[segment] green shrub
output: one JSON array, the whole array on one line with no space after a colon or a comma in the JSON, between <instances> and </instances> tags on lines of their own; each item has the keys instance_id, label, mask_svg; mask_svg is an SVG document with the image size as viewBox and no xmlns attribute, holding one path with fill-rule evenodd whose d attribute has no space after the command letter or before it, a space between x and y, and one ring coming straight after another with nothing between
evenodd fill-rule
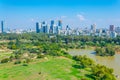
<instances>
[{"instance_id":1,"label":"green shrub","mask_svg":"<svg viewBox=\"0 0 120 80\"><path fill-rule=\"evenodd\" d=\"M20 59L21 56L18 54L16 54L15 57L15 59Z\"/></svg>"},{"instance_id":2,"label":"green shrub","mask_svg":"<svg viewBox=\"0 0 120 80\"><path fill-rule=\"evenodd\" d=\"M13 63L15 64L20 64L21 62L22 61L18 60Z\"/></svg>"},{"instance_id":3,"label":"green shrub","mask_svg":"<svg viewBox=\"0 0 120 80\"><path fill-rule=\"evenodd\" d=\"M38 53L37 58L44 58L46 56L43 54L39 54Z\"/></svg>"},{"instance_id":4,"label":"green shrub","mask_svg":"<svg viewBox=\"0 0 120 80\"><path fill-rule=\"evenodd\" d=\"M5 63L9 62L9 58L5 58L1 60L1 63Z\"/></svg>"},{"instance_id":5,"label":"green shrub","mask_svg":"<svg viewBox=\"0 0 120 80\"><path fill-rule=\"evenodd\" d=\"M32 60L30 58L26 58L26 63L28 63Z\"/></svg>"},{"instance_id":6,"label":"green shrub","mask_svg":"<svg viewBox=\"0 0 120 80\"><path fill-rule=\"evenodd\" d=\"M25 63L21 66L27 66L29 65Z\"/></svg>"},{"instance_id":7,"label":"green shrub","mask_svg":"<svg viewBox=\"0 0 120 80\"><path fill-rule=\"evenodd\" d=\"M14 57L12 54L9 58L10 62L11 61L15 58Z\"/></svg>"}]
</instances>

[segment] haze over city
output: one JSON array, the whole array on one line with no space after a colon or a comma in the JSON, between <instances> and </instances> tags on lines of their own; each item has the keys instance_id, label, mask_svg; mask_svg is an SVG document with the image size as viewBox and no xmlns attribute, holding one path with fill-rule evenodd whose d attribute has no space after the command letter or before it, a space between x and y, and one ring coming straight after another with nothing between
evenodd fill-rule
<instances>
[{"instance_id":1,"label":"haze over city","mask_svg":"<svg viewBox=\"0 0 120 80\"><path fill-rule=\"evenodd\" d=\"M116 26L119 26L120 24L120 15L119 17L120 11L119 12L120 5L120 1L118 0L0 0L0 20L6 21L5 22L5 26L8 28L14 29L15 28L19 29L22 28L24 29L29 28L35 29L35 23L38 22L47 21L49 24L50 20L62 20L64 26L68 25L72 28L77 28L90 27L90 25L95 23L96 24L98 28L107 28L112 24Z\"/></svg>"}]
</instances>

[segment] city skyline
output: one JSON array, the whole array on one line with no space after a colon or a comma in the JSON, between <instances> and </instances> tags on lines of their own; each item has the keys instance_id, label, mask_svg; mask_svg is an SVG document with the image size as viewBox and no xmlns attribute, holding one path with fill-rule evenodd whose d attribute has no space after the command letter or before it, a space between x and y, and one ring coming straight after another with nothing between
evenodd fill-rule
<instances>
[{"instance_id":1,"label":"city skyline","mask_svg":"<svg viewBox=\"0 0 120 80\"><path fill-rule=\"evenodd\" d=\"M63 22L63 26L69 25L71 28L75 28L90 27L90 25L95 23L96 24L98 28L108 28L110 24L111 25L115 25L116 27L120 25L120 15L119 17L120 12L119 9L120 5L120 1L118 0L70 0L72 1L64 0L28 0L9 0L0 0L0 20L3 21L1 20L5 21L5 26L8 28L29 28L35 29L35 23L38 22L46 21L49 22L52 20L62 20Z\"/></svg>"},{"instance_id":2,"label":"city skyline","mask_svg":"<svg viewBox=\"0 0 120 80\"><path fill-rule=\"evenodd\" d=\"M78 29L79 28L75 29L76 28L72 29L73 28L69 27L69 25L66 25L66 29L63 29L63 28L62 24L63 25L61 20L58 20L57 25L54 20L51 20L49 25L46 21L40 22L36 22L36 30L30 29L12 29L14 30L10 29L6 30L4 28L4 21L1 21L1 33L15 33L19 34L32 32L41 33L56 35L83 35L94 36L105 37L114 38L118 36L120 36L120 27L116 27L113 25L109 25L109 28L103 29L99 28L101 29L96 28L96 24L92 24L90 28Z\"/></svg>"}]
</instances>

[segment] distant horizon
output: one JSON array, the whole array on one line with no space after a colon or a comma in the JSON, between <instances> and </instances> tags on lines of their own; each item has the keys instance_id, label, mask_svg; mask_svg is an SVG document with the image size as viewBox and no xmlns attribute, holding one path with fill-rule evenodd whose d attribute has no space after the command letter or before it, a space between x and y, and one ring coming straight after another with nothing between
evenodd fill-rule
<instances>
[{"instance_id":1,"label":"distant horizon","mask_svg":"<svg viewBox=\"0 0 120 80\"><path fill-rule=\"evenodd\" d=\"M56 23L56 25L58 20L62 20L63 26L69 25L72 28L82 28L86 27L91 28L89 27L93 24L97 24L97 28L109 28L109 25L115 25L115 27L116 27L120 26L120 9L119 11L120 5L120 1L118 0L16 0L0 0L0 21L5 21L5 26L6 28L15 29L21 29L21 28L25 29L28 28L26 29L32 28L30 29L35 29L35 23L38 22L47 21L50 25L50 20L55 20Z\"/></svg>"}]
</instances>

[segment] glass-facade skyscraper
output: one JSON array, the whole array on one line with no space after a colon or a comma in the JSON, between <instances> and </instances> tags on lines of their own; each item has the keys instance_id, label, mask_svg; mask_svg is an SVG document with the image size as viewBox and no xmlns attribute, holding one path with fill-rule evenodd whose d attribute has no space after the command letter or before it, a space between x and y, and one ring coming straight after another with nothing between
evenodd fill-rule
<instances>
[{"instance_id":1,"label":"glass-facade skyscraper","mask_svg":"<svg viewBox=\"0 0 120 80\"><path fill-rule=\"evenodd\" d=\"M51 33L55 32L53 31L54 29L54 20L51 20L50 29L50 33Z\"/></svg>"},{"instance_id":2,"label":"glass-facade skyscraper","mask_svg":"<svg viewBox=\"0 0 120 80\"><path fill-rule=\"evenodd\" d=\"M92 24L94 25L91 25L91 29L92 33L95 33L96 31L96 24Z\"/></svg>"},{"instance_id":3,"label":"glass-facade skyscraper","mask_svg":"<svg viewBox=\"0 0 120 80\"><path fill-rule=\"evenodd\" d=\"M62 27L62 21L60 19L58 22L58 29L60 29L61 31Z\"/></svg>"},{"instance_id":4,"label":"glass-facade skyscraper","mask_svg":"<svg viewBox=\"0 0 120 80\"><path fill-rule=\"evenodd\" d=\"M37 21L36 24L36 33L39 33L40 31L39 27L39 23Z\"/></svg>"},{"instance_id":5,"label":"glass-facade skyscraper","mask_svg":"<svg viewBox=\"0 0 120 80\"><path fill-rule=\"evenodd\" d=\"M58 22L58 26L62 26L62 21L60 19Z\"/></svg>"},{"instance_id":6,"label":"glass-facade skyscraper","mask_svg":"<svg viewBox=\"0 0 120 80\"><path fill-rule=\"evenodd\" d=\"M48 33L53 34L60 34L60 33L62 29L62 21L60 19L57 24L58 25L56 25L54 20L51 20L50 24L51 25L47 24L48 23L44 21L40 23L42 24L40 26L38 22L36 22L36 33L43 32L41 33L46 33L50 34Z\"/></svg>"},{"instance_id":7,"label":"glass-facade skyscraper","mask_svg":"<svg viewBox=\"0 0 120 80\"><path fill-rule=\"evenodd\" d=\"M1 21L1 33L5 32L4 31L4 23L5 22Z\"/></svg>"},{"instance_id":8,"label":"glass-facade skyscraper","mask_svg":"<svg viewBox=\"0 0 120 80\"><path fill-rule=\"evenodd\" d=\"M109 31L113 32L115 29L114 25L110 25L109 27Z\"/></svg>"}]
</instances>

